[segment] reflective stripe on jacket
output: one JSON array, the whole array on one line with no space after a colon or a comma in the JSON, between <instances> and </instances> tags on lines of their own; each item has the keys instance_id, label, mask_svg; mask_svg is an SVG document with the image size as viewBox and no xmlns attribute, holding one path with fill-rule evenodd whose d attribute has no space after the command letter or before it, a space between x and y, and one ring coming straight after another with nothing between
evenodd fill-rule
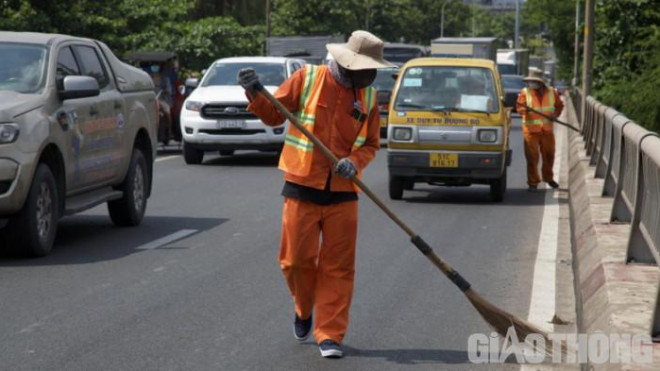
<instances>
[{"instance_id":1,"label":"reflective stripe on jacket","mask_svg":"<svg viewBox=\"0 0 660 371\"><path fill-rule=\"evenodd\" d=\"M299 130L293 125L289 125L288 131L285 138L285 143L279 163L279 168L284 171L299 176L305 176L310 173L314 144ZM317 108L323 85L326 78L330 73L329 69L325 66L306 65L304 79L297 116L301 124L313 134ZM352 147L353 151L361 147L366 141L368 124L368 115L375 106L375 90L370 87L358 90L357 97L362 107L367 109L366 118L361 122L355 122L360 125L360 129Z\"/></svg>"},{"instance_id":2,"label":"reflective stripe on jacket","mask_svg":"<svg viewBox=\"0 0 660 371\"><path fill-rule=\"evenodd\" d=\"M523 93L525 97L527 106L548 116L552 116L556 112L555 103L555 93L553 87L545 87L543 93L541 100L538 99L538 95L528 88L523 88ZM522 119L523 128L530 133L536 133L541 132L544 128L548 131L552 131L552 120L549 119L529 110L525 110Z\"/></svg>"}]
</instances>

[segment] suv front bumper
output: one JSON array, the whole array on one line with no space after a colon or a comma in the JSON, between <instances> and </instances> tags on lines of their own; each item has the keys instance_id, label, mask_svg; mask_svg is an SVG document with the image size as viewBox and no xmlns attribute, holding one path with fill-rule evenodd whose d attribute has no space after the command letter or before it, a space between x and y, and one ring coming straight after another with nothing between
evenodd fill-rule
<instances>
[{"instance_id":1,"label":"suv front bumper","mask_svg":"<svg viewBox=\"0 0 660 371\"><path fill-rule=\"evenodd\" d=\"M229 129L221 127L222 120L211 120L205 119L200 116L189 111L184 111L181 117L181 127L182 137L186 144L194 148L201 150L235 150L244 149L267 150L280 150L284 144L287 124L274 127L267 126L260 119L250 119L244 120L245 124L242 128Z\"/></svg>"},{"instance_id":2,"label":"suv front bumper","mask_svg":"<svg viewBox=\"0 0 660 371\"><path fill-rule=\"evenodd\" d=\"M31 178L35 168L35 160L30 156L23 155L18 160L14 158L0 157L0 218L5 217L20 211L28 194L31 183Z\"/></svg>"}]
</instances>

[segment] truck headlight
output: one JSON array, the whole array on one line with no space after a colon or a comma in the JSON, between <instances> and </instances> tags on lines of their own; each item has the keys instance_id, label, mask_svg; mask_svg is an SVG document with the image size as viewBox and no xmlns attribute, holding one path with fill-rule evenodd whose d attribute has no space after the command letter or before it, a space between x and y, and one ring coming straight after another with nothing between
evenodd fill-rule
<instances>
[{"instance_id":1,"label":"truck headlight","mask_svg":"<svg viewBox=\"0 0 660 371\"><path fill-rule=\"evenodd\" d=\"M12 143L17 140L20 131L18 125L13 123L9 123L5 124L0 124L0 144Z\"/></svg>"},{"instance_id":2,"label":"truck headlight","mask_svg":"<svg viewBox=\"0 0 660 371\"><path fill-rule=\"evenodd\" d=\"M491 143L495 143L497 140L497 130L493 129L480 129L478 132L478 139L480 142Z\"/></svg>"},{"instance_id":3,"label":"truck headlight","mask_svg":"<svg viewBox=\"0 0 660 371\"><path fill-rule=\"evenodd\" d=\"M202 108L203 104L202 102L192 101L186 101L185 106L186 109L191 111L200 112L201 108Z\"/></svg>"},{"instance_id":4,"label":"truck headlight","mask_svg":"<svg viewBox=\"0 0 660 371\"><path fill-rule=\"evenodd\" d=\"M406 127L397 127L393 128L393 139L399 141L410 141L412 138L412 128Z\"/></svg>"}]
</instances>

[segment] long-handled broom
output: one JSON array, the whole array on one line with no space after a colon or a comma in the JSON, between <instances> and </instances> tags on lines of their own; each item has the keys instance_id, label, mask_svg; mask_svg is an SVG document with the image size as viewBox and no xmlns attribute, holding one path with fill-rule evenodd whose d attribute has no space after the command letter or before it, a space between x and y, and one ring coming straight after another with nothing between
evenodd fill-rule
<instances>
[{"instance_id":1,"label":"long-handled broom","mask_svg":"<svg viewBox=\"0 0 660 371\"><path fill-rule=\"evenodd\" d=\"M557 123L567 127L575 131L579 132L581 130L577 128L568 123L562 121L554 117L548 115L524 104L519 102L516 102L517 105L523 107L528 110L533 112L543 117L551 120Z\"/></svg>"},{"instance_id":2,"label":"long-handled broom","mask_svg":"<svg viewBox=\"0 0 660 371\"><path fill-rule=\"evenodd\" d=\"M547 355L551 353L551 343L548 339L548 334L524 320L517 317L497 307L483 298L472 289L470 283L466 280L444 260L434 253L431 247L418 235L402 221L357 177L353 176L351 180L386 214L410 237L413 244L464 293L470 302L483 318L490 325L504 337L512 326L515 330L519 339L525 340L529 334L539 334L546 339L544 349L536 349L544 351ZM321 142L299 122L298 118L279 102L273 95L258 83L257 90L275 106L293 125L312 141L315 146L335 165L338 161L335 155Z\"/></svg>"}]
</instances>

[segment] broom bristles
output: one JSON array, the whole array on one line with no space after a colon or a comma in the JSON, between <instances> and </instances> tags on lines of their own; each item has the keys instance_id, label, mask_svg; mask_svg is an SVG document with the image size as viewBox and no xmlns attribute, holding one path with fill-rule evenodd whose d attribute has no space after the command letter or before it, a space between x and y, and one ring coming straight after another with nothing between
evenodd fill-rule
<instances>
[{"instance_id":1,"label":"broom bristles","mask_svg":"<svg viewBox=\"0 0 660 371\"><path fill-rule=\"evenodd\" d=\"M527 344L544 353L548 356L552 355L553 351L552 342L546 332L530 323L507 312L499 308L488 301L471 289L468 289L465 294L473 306L486 322L499 334L504 337L512 326L513 327L519 340L525 341L528 335L535 334L541 335L545 340L545 347L541 347L535 344ZM566 354L566 348L562 345L561 350L562 354Z\"/></svg>"}]
</instances>

